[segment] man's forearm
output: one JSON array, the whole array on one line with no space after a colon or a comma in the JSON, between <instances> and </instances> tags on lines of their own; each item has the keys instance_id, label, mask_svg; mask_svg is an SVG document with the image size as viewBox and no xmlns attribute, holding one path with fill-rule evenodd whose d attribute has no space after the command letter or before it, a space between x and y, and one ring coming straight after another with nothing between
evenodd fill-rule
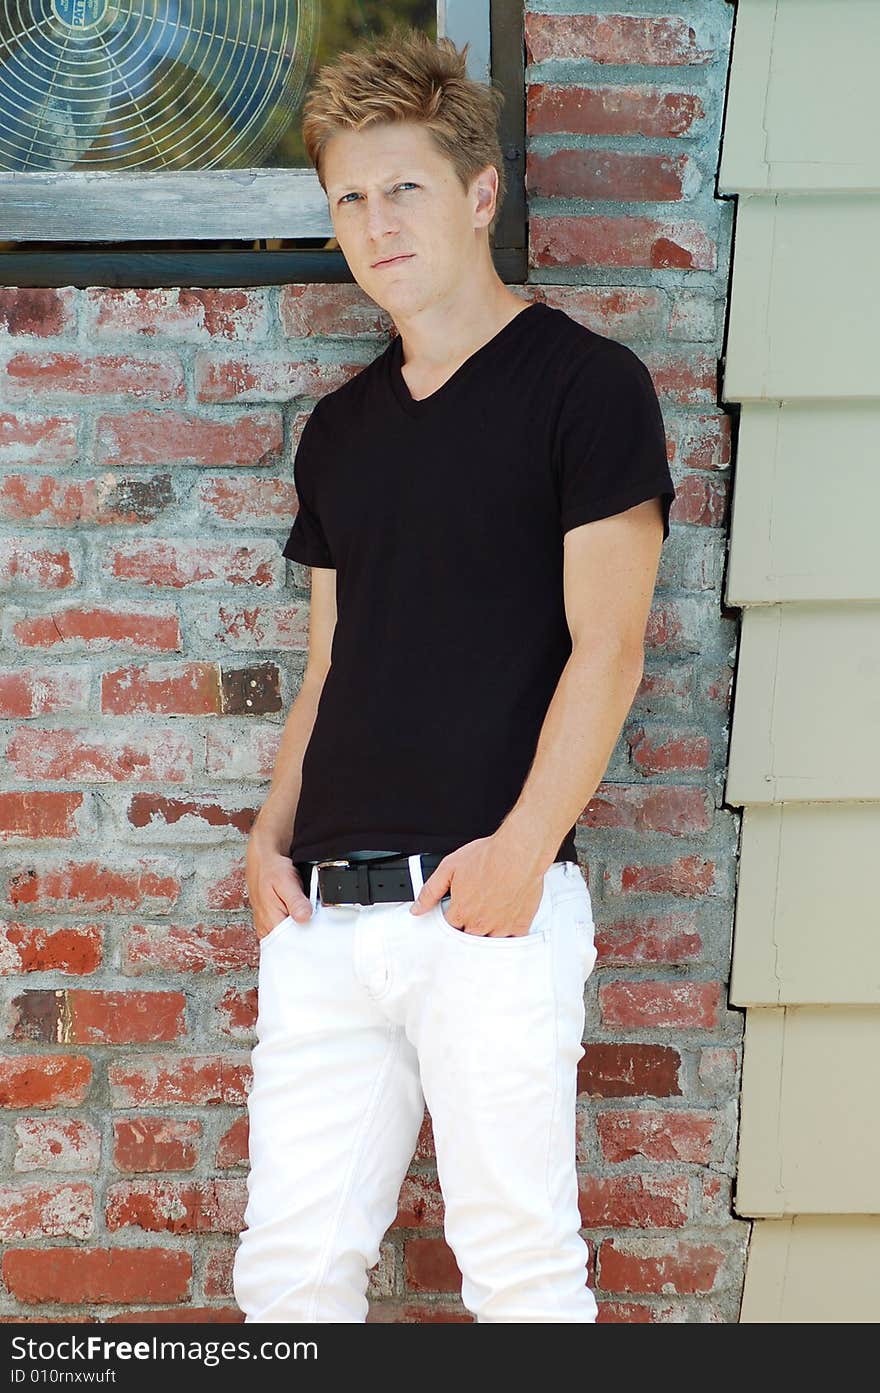
<instances>
[{"instance_id":1,"label":"man's forearm","mask_svg":"<svg viewBox=\"0 0 880 1393\"><path fill-rule=\"evenodd\" d=\"M276 757L269 791L253 825L250 836L250 843L271 846L287 855L292 837L294 820L300 794L303 756L312 731L324 682L306 677L286 719Z\"/></svg>"},{"instance_id":2,"label":"man's forearm","mask_svg":"<svg viewBox=\"0 0 880 1393\"><path fill-rule=\"evenodd\" d=\"M545 716L532 764L519 798L500 826L497 833L516 847L525 864L531 865L536 874L543 874L553 863L563 839L591 799L605 771L640 683L643 669L641 654L636 658L617 649L588 650L575 648L566 663Z\"/></svg>"}]
</instances>

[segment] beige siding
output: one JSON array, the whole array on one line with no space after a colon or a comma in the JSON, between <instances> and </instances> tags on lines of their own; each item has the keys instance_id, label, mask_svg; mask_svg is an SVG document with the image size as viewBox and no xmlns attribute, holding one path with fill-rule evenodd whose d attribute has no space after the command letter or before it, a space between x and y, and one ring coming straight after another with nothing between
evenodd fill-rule
<instances>
[{"instance_id":1,"label":"beige siding","mask_svg":"<svg viewBox=\"0 0 880 1393\"><path fill-rule=\"evenodd\" d=\"M801 1217L755 1224L750 1245L741 1319L742 1323L877 1323L880 1319L880 1283L877 1279L877 1262L880 1251L880 1219L861 1216L855 1218Z\"/></svg>"},{"instance_id":2,"label":"beige siding","mask_svg":"<svg viewBox=\"0 0 880 1393\"><path fill-rule=\"evenodd\" d=\"M749 401L742 406L732 509L732 528L726 601L741 606L788 600L862 600L875 598L880 590L880 401Z\"/></svg>"},{"instance_id":3,"label":"beige siding","mask_svg":"<svg viewBox=\"0 0 880 1393\"><path fill-rule=\"evenodd\" d=\"M880 897L877 892L877 863L880 846L880 805L876 802L785 803L768 806L747 805L744 815L736 913L734 957L730 996L736 1006L769 1006L791 1004L880 1005Z\"/></svg>"},{"instance_id":4,"label":"beige siding","mask_svg":"<svg viewBox=\"0 0 880 1393\"><path fill-rule=\"evenodd\" d=\"M880 1173L880 1083L876 1061L880 1058L880 1011L872 1007L799 1006L780 1009L752 1009L747 1014L743 1072L740 1155L736 1186L736 1209L748 1215L871 1213L877 1210L877 1178Z\"/></svg>"},{"instance_id":5,"label":"beige siding","mask_svg":"<svg viewBox=\"0 0 880 1393\"><path fill-rule=\"evenodd\" d=\"M730 998L747 1010L735 1210L753 1220L742 1321L848 1321L880 1318L880 1068L880 902L875 885L880 843L880 358L876 343L880 309L880 144L876 139L876 64L880 46L880 4L864 0L739 0L718 189L738 199L722 399L741 406L726 601L742 608L742 634L734 697L726 801L744 808Z\"/></svg>"},{"instance_id":6,"label":"beige siding","mask_svg":"<svg viewBox=\"0 0 880 1393\"><path fill-rule=\"evenodd\" d=\"M880 788L880 603L849 604L837 602L824 605L793 604L746 607L743 618L726 790L726 799L735 804L780 802L784 800L875 799Z\"/></svg>"},{"instance_id":7,"label":"beige siding","mask_svg":"<svg viewBox=\"0 0 880 1393\"><path fill-rule=\"evenodd\" d=\"M738 0L733 60L726 115L719 182L721 189L738 192L783 190L875 190L880 188L880 145L877 140L877 59L880 52L880 7L875 0Z\"/></svg>"},{"instance_id":8,"label":"beige siding","mask_svg":"<svg viewBox=\"0 0 880 1393\"><path fill-rule=\"evenodd\" d=\"M877 324L880 319L880 192L836 195L777 195L770 197L741 196L737 205L734 260L723 394L727 400L878 398Z\"/></svg>"}]
</instances>

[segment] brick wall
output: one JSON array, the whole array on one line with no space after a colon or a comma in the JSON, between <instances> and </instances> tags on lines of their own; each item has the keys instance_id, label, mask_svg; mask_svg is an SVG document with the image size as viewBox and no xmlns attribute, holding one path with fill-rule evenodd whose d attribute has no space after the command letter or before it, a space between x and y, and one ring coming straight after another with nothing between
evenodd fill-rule
<instances>
[{"instance_id":1,"label":"brick wall","mask_svg":"<svg viewBox=\"0 0 880 1393\"><path fill-rule=\"evenodd\" d=\"M0 580L5 594L0 710L6 776L0 796L0 971L2 975L1 1320L240 1320L229 1278L246 1196L248 1091L258 949L244 891L244 843L270 777L281 726L304 669L309 573L279 555L294 508L291 459L311 402L356 372L384 346L390 321L352 285L295 285L254 290L0 289ZM722 803L736 622L721 602L731 458L730 420L716 400L734 209L713 192L734 9L723 0L647 0L610 7L549 0L526 16L530 269L526 293L633 347L650 367L662 401L678 494L650 621L644 680L602 784L582 817L578 840L596 911L601 956L590 983L578 1126L582 1210L603 1321L736 1321L747 1226L730 1215L742 1016L726 1007L738 824ZM427 1119L371 1284L371 1321L470 1320L457 1295L459 1274L442 1234L442 1207Z\"/></svg>"}]
</instances>

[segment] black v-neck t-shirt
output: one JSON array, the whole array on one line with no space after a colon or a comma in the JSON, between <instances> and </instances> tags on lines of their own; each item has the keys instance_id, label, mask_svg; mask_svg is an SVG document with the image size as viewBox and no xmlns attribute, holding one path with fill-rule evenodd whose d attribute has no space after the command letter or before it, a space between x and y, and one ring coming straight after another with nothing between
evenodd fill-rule
<instances>
[{"instance_id":1,"label":"black v-neck t-shirt","mask_svg":"<svg viewBox=\"0 0 880 1393\"><path fill-rule=\"evenodd\" d=\"M571 528L613 514L654 496L662 498L665 541L673 496L662 416L650 373L631 348L584 327L560 309L531 301L425 399L413 399L402 373L402 339L398 336L355 377L317 402L303 429L293 468L299 508L282 554L305 564L336 570L337 617L329 667L306 750L290 854L295 861L330 858L363 848L445 852L495 832L519 797L533 760L542 723L571 649L563 595L563 534ZM558 849L558 860L577 860L572 826Z\"/></svg>"}]
</instances>

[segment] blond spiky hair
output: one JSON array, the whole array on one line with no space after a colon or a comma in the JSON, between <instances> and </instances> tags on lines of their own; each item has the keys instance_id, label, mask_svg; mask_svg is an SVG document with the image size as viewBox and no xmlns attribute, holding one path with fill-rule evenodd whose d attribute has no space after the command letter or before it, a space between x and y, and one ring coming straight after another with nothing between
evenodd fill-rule
<instances>
[{"instance_id":1,"label":"blond spiky hair","mask_svg":"<svg viewBox=\"0 0 880 1393\"><path fill-rule=\"evenodd\" d=\"M395 27L389 34L368 39L320 67L303 106L302 132L307 155L317 172L323 189L322 154L327 141L341 129L357 130L378 122L412 121L425 125L441 152L450 160L465 190L476 173L491 163L497 169L499 182L496 206L489 232L493 231L507 187L497 123L505 95L493 84L484 84L466 76L468 43L459 51L448 37L434 41L417 29Z\"/></svg>"}]
</instances>

